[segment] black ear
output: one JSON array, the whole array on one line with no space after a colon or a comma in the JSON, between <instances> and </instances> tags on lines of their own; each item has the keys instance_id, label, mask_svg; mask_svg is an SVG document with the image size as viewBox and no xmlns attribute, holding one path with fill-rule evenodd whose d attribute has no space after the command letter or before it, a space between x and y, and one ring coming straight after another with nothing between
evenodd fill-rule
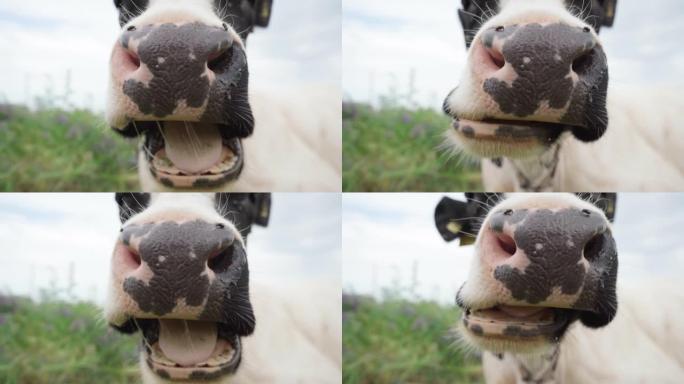
<instances>
[{"instance_id":1,"label":"black ear","mask_svg":"<svg viewBox=\"0 0 684 384\"><path fill-rule=\"evenodd\" d=\"M134 215L143 211L149 205L150 197L149 193L115 193L115 200L119 208L119 217L122 224Z\"/></svg>"},{"instance_id":2,"label":"black ear","mask_svg":"<svg viewBox=\"0 0 684 384\"><path fill-rule=\"evenodd\" d=\"M264 227L268 226L269 221L270 217L271 203L271 193L256 193L254 199L255 209L254 224Z\"/></svg>"},{"instance_id":3,"label":"black ear","mask_svg":"<svg viewBox=\"0 0 684 384\"><path fill-rule=\"evenodd\" d=\"M255 25L266 28L268 26L270 21L272 6L272 0L257 0L255 4Z\"/></svg>"},{"instance_id":4,"label":"black ear","mask_svg":"<svg viewBox=\"0 0 684 384\"><path fill-rule=\"evenodd\" d=\"M469 221L464 219L468 217L468 204L464 202L455 200L448 197L443 197L435 208L434 216L437 229L444 240L448 242L463 236L462 230L468 231L471 227Z\"/></svg>"},{"instance_id":5,"label":"black ear","mask_svg":"<svg viewBox=\"0 0 684 384\"><path fill-rule=\"evenodd\" d=\"M602 25L608 27L612 27L614 21L616 10L616 6L617 0L603 0L602 3L603 12Z\"/></svg>"}]
</instances>

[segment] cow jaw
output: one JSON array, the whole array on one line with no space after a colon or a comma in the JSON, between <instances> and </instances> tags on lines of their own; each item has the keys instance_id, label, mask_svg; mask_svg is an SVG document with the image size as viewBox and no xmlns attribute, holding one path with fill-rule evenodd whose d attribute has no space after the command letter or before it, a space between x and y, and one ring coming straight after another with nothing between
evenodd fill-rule
<instances>
[{"instance_id":1,"label":"cow jaw","mask_svg":"<svg viewBox=\"0 0 684 384\"><path fill-rule=\"evenodd\" d=\"M210 380L235 372L241 360L241 348L240 337L230 332L222 323L171 319L140 319L136 321L143 331L142 342L143 358L152 371L158 376L176 381L203 379Z\"/></svg>"},{"instance_id":2,"label":"cow jaw","mask_svg":"<svg viewBox=\"0 0 684 384\"><path fill-rule=\"evenodd\" d=\"M548 149L550 145L556 142L562 133L570 128L561 124L548 122L488 119L484 120L455 119L452 125L454 138L463 149L475 155L483 157L499 157L524 158L539 155Z\"/></svg>"},{"instance_id":3,"label":"cow jaw","mask_svg":"<svg viewBox=\"0 0 684 384\"><path fill-rule=\"evenodd\" d=\"M509 351L516 352L529 352L559 341L561 337L575 316L575 310L561 308L528 306L497 305L492 307L474 310L466 309L462 318L462 322L466 338L476 345L492 352L500 353Z\"/></svg>"},{"instance_id":4,"label":"cow jaw","mask_svg":"<svg viewBox=\"0 0 684 384\"><path fill-rule=\"evenodd\" d=\"M143 145L151 173L161 183L170 187L181 188L204 187L215 187L235 179L239 176L242 169L244 159L241 140L237 137L231 137L223 132L229 131L225 127L216 124L204 123L172 122L156 122L156 129L148 129L146 141Z\"/></svg>"}]
</instances>

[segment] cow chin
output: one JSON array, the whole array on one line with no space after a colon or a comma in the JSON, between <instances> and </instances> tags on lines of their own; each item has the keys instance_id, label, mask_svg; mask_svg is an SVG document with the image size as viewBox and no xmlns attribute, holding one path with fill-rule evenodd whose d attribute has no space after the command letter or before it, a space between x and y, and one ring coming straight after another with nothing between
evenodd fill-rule
<instances>
[{"instance_id":1,"label":"cow chin","mask_svg":"<svg viewBox=\"0 0 684 384\"><path fill-rule=\"evenodd\" d=\"M499 305L476 310L465 309L463 313L460 326L460 333L464 341L475 348L497 353L511 352L516 353L530 353L543 352L558 344L571 324L580 317L580 311L570 309L547 307L533 307Z\"/></svg>"}]
</instances>

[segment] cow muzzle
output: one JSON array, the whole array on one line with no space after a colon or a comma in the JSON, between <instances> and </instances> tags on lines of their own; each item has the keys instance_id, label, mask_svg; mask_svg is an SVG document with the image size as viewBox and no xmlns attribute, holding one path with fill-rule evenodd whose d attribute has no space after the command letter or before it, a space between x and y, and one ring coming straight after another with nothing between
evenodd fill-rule
<instances>
[{"instance_id":1,"label":"cow muzzle","mask_svg":"<svg viewBox=\"0 0 684 384\"><path fill-rule=\"evenodd\" d=\"M445 103L445 111L454 117L453 132L457 139L479 155L490 156L526 157L555 142L563 132L570 131L578 140L591 141L599 139L606 131L608 119L606 105L608 79L607 58L595 35L589 27L572 26L559 22L491 26L481 31L471 46L468 68L462 84L450 94Z\"/></svg>"},{"instance_id":2,"label":"cow muzzle","mask_svg":"<svg viewBox=\"0 0 684 384\"><path fill-rule=\"evenodd\" d=\"M165 221L123 227L112 261L113 285L118 316L109 320L114 327L125 332L142 331L142 348L147 365L158 375L175 379L205 378L210 379L234 372L240 363L241 355L240 337L252 334L255 323L253 311L249 300L247 260L244 250L234 231L221 224L214 224L201 220L183 222Z\"/></svg>"},{"instance_id":3,"label":"cow muzzle","mask_svg":"<svg viewBox=\"0 0 684 384\"><path fill-rule=\"evenodd\" d=\"M478 240L477 255L478 272L459 291L456 302L464 309L463 324L468 333L485 343L489 340L506 340L509 344L485 344L491 348L499 348L514 345L519 349L526 344L559 340L572 321L579 319L587 326L598 327L605 325L614 317L617 306L615 287L617 272L617 250L606 219L603 215L588 209L564 208L559 210L543 209L507 209L491 214L481 230Z\"/></svg>"},{"instance_id":4,"label":"cow muzzle","mask_svg":"<svg viewBox=\"0 0 684 384\"><path fill-rule=\"evenodd\" d=\"M170 187L214 187L235 179L241 172L244 160L241 139L252 134L254 122L248 98L248 71L246 55L241 40L229 30L228 26L210 26L199 22L154 24L139 26L131 25L123 33L114 47L111 59L110 101L107 116L110 125L125 136L133 137L146 133L146 139L143 145L144 154L152 174L159 182Z\"/></svg>"}]
</instances>

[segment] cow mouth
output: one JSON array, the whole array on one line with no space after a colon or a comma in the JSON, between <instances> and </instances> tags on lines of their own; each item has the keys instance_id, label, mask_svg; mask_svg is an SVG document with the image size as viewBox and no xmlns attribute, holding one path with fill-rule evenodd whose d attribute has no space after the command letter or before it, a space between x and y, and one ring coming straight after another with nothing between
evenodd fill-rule
<instances>
[{"instance_id":1,"label":"cow mouth","mask_svg":"<svg viewBox=\"0 0 684 384\"><path fill-rule=\"evenodd\" d=\"M229 329L225 324L213 322L171 319L136 319L136 323L142 331L142 345L143 357L149 368L158 376L178 381L189 380L211 380L226 375L234 373L240 364L242 350L240 337Z\"/></svg>"},{"instance_id":2,"label":"cow mouth","mask_svg":"<svg viewBox=\"0 0 684 384\"><path fill-rule=\"evenodd\" d=\"M555 339L561 336L573 318L576 311L569 309L548 307L515 306L503 305L499 305L488 308L475 310L465 309L463 316L463 323L469 334L480 338L509 340L522 342L540 338Z\"/></svg>"},{"instance_id":3,"label":"cow mouth","mask_svg":"<svg viewBox=\"0 0 684 384\"><path fill-rule=\"evenodd\" d=\"M242 170L244 162L244 154L241 139L232 135L229 127L220 124L206 123L174 122L166 121L164 122L145 122L150 128L145 130L146 138L143 144L144 153L151 173L156 180L167 187L176 188L208 188L217 187L238 178Z\"/></svg>"},{"instance_id":4,"label":"cow mouth","mask_svg":"<svg viewBox=\"0 0 684 384\"><path fill-rule=\"evenodd\" d=\"M548 147L557 141L561 134L566 131L571 131L573 127L565 124L550 122L493 119L473 120L454 118L452 125L455 134L459 140L466 143L470 149L485 157L509 156L514 157L524 157L534 151Z\"/></svg>"}]
</instances>

